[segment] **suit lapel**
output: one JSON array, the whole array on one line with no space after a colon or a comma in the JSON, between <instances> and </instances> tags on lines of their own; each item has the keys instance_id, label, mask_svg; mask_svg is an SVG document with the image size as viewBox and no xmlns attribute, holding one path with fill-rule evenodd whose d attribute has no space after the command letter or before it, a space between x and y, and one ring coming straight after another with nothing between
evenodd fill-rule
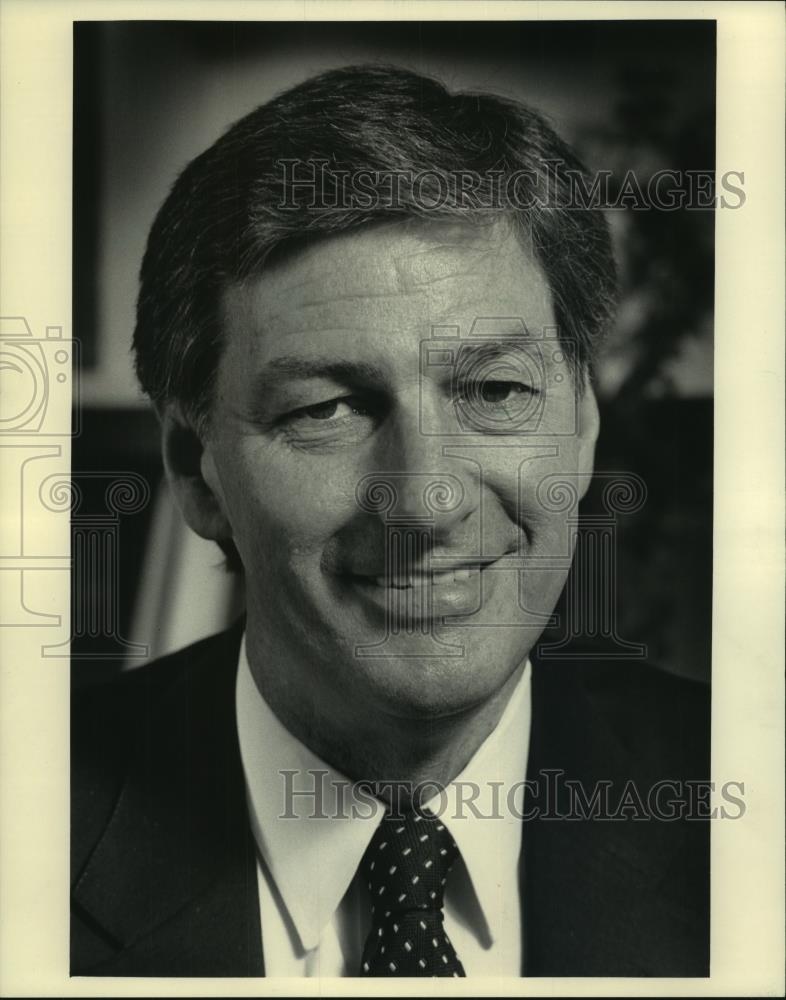
<instances>
[{"instance_id":1,"label":"suit lapel","mask_svg":"<svg viewBox=\"0 0 786 1000\"><path fill-rule=\"evenodd\" d=\"M533 669L533 720L527 778L538 785L528 789L525 815L539 809L537 818L525 820L520 870L524 920L524 974L531 976L605 976L705 975L696 943L699 932L694 915L682 906L679 885L670 885L671 859L683 852L685 825L647 820L564 819L570 808L565 780L573 779L589 796L601 780L612 782L611 802L617 802L622 789L631 780L644 790L658 778L617 739L592 692L585 689L581 671L546 664Z\"/></svg>"},{"instance_id":2,"label":"suit lapel","mask_svg":"<svg viewBox=\"0 0 786 1000\"><path fill-rule=\"evenodd\" d=\"M202 647L201 654L182 669L159 701L143 710L142 731L124 786L108 824L74 890L76 903L121 949L90 972L100 975L263 975L254 843L249 828L235 722L234 691L240 632L239 626Z\"/></svg>"}]
</instances>

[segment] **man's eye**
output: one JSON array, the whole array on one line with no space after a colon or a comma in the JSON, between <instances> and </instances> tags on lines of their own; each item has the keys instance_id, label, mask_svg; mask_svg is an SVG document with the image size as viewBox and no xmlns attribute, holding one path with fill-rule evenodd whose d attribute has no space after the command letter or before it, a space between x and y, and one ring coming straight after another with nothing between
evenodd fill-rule
<instances>
[{"instance_id":1,"label":"man's eye","mask_svg":"<svg viewBox=\"0 0 786 1000\"><path fill-rule=\"evenodd\" d=\"M305 447L314 447L358 444L374 431L378 419L377 410L361 398L354 396L343 396L300 407L281 416L277 422L279 429L292 444Z\"/></svg>"},{"instance_id":2,"label":"man's eye","mask_svg":"<svg viewBox=\"0 0 786 1000\"><path fill-rule=\"evenodd\" d=\"M369 410L358 400L352 397L333 398L310 406L300 408L289 415L290 419L301 419L317 421L328 421L354 415L366 416Z\"/></svg>"},{"instance_id":3,"label":"man's eye","mask_svg":"<svg viewBox=\"0 0 786 1000\"><path fill-rule=\"evenodd\" d=\"M532 392L531 388L520 382L490 381L482 382L479 388L478 395L482 401L490 404L507 402L513 400L522 395L528 395Z\"/></svg>"},{"instance_id":4,"label":"man's eye","mask_svg":"<svg viewBox=\"0 0 786 1000\"><path fill-rule=\"evenodd\" d=\"M540 391L527 383L515 380L484 378L462 384L454 401L455 413L463 428L483 433L502 434L514 434L523 433L531 430L541 408L539 402Z\"/></svg>"},{"instance_id":5,"label":"man's eye","mask_svg":"<svg viewBox=\"0 0 786 1000\"><path fill-rule=\"evenodd\" d=\"M294 415L298 415L316 420L326 420L335 416L339 406L339 400L329 400L329 401L305 408L299 411Z\"/></svg>"},{"instance_id":6,"label":"man's eye","mask_svg":"<svg viewBox=\"0 0 786 1000\"><path fill-rule=\"evenodd\" d=\"M462 399L470 404L496 406L514 403L519 403L531 396L537 391L523 382L498 380L484 380L475 384L463 387L461 394Z\"/></svg>"}]
</instances>

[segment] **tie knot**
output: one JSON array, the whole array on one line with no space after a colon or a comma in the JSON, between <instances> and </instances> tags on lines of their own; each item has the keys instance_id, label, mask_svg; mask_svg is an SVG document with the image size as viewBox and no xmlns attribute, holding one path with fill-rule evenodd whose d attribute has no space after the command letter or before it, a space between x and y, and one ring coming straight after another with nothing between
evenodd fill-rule
<instances>
[{"instance_id":1,"label":"tie knot","mask_svg":"<svg viewBox=\"0 0 786 1000\"><path fill-rule=\"evenodd\" d=\"M414 910L441 910L447 876L458 855L458 849L452 837L441 820L431 814L411 812L399 816L389 815L384 818L366 850L361 867L367 882L373 909L400 912Z\"/></svg>"}]
</instances>

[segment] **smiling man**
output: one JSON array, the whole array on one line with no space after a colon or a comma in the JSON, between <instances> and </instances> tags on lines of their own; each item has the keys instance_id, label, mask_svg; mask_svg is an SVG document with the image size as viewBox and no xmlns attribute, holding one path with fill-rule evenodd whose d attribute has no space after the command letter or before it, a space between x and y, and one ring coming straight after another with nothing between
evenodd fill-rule
<instances>
[{"instance_id":1,"label":"smiling man","mask_svg":"<svg viewBox=\"0 0 786 1000\"><path fill-rule=\"evenodd\" d=\"M165 469L188 525L221 546L246 583L247 615L231 630L74 701L72 973L99 975L475 976L480 975L699 975L707 973L707 829L679 811L657 816L665 785L673 808L686 781L708 778L706 704L697 688L638 663L538 662L535 647L565 585L575 545L576 508L590 481L599 422L591 378L595 354L613 310L615 266L601 213L567 202L584 168L540 117L523 106L488 95L449 93L435 81L391 68L349 67L309 80L242 119L182 173L153 225L142 270L135 344L138 374L161 415Z\"/></svg>"}]
</instances>

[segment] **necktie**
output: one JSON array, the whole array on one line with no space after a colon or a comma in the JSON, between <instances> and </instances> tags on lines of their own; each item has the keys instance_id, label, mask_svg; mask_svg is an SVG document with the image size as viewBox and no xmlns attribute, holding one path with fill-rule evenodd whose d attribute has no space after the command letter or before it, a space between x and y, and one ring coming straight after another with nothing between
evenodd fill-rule
<instances>
[{"instance_id":1,"label":"necktie","mask_svg":"<svg viewBox=\"0 0 786 1000\"><path fill-rule=\"evenodd\" d=\"M444 929L443 894L449 872L460 852L443 823L431 814L410 812L401 816L387 815L380 824L362 859L360 869L367 882L372 904L372 926L365 945L361 962L361 976L465 976L465 972Z\"/></svg>"}]
</instances>

